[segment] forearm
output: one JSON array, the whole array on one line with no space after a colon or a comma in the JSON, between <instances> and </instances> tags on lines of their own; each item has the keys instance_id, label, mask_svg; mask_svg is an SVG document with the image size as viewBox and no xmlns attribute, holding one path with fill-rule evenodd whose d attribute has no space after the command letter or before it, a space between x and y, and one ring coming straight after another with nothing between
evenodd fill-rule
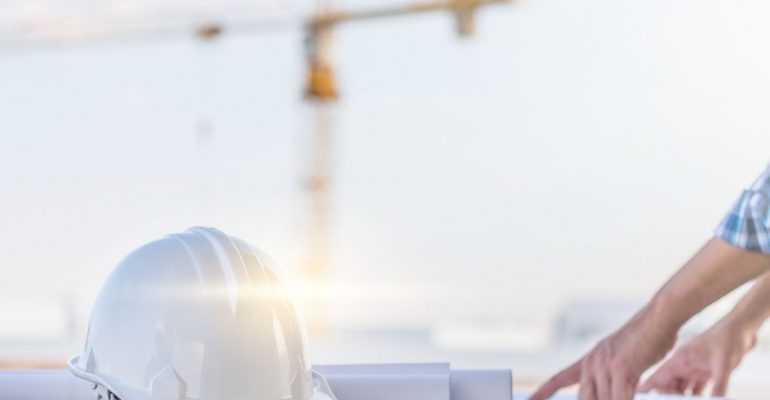
<instances>
[{"instance_id":1,"label":"forearm","mask_svg":"<svg viewBox=\"0 0 770 400\"><path fill-rule=\"evenodd\" d=\"M659 290L649 304L642 312L643 316L651 318L663 330L676 333L682 325L694 315L742 284L751 280L770 269L770 256L734 247L719 239L714 238L709 241ZM768 301L770 295L758 294L756 300L745 299L749 301ZM746 317L759 318L753 313L746 312Z\"/></svg>"},{"instance_id":2,"label":"forearm","mask_svg":"<svg viewBox=\"0 0 770 400\"><path fill-rule=\"evenodd\" d=\"M749 291L729 313L717 325L727 325L731 329L739 332L753 339L761 325L770 317L770 273L766 273L760 277Z\"/></svg>"}]
</instances>

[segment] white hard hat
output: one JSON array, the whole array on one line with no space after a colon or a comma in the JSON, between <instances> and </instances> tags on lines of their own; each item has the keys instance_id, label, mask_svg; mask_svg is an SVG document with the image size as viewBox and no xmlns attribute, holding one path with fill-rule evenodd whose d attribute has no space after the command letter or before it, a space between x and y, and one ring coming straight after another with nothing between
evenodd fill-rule
<instances>
[{"instance_id":1,"label":"white hard hat","mask_svg":"<svg viewBox=\"0 0 770 400\"><path fill-rule=\"evenodd\" d=\"M196 227L144 245L127 256L114 270L102 288L93 308L83 354L70 360L69 369L77 376L93 383L101 397L125 400L176 399L225 400L326 400L335 398L321 376L312 374L306 352L306 341L304 327L276 274L277 270L266 255L247 243L211 228Z\"/></svg>"}]
</instances>

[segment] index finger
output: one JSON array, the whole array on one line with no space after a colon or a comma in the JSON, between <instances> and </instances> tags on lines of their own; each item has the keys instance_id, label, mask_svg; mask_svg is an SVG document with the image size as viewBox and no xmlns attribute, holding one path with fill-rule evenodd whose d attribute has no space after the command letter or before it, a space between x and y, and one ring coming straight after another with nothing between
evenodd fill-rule
<instances>
[{"instance_id":1,"label":"index finger","mask_svg":"<svg viewBox=\"0 0 770 400\"><path fill-rule=\"evenodd\" d=\"M582 360L578 360L578 361L556 374L546 382L534 393L529 398L529 400L544 400L549 398L560 389L578 383L581 375L581 364Z\"/></svg>"}]
</instances>

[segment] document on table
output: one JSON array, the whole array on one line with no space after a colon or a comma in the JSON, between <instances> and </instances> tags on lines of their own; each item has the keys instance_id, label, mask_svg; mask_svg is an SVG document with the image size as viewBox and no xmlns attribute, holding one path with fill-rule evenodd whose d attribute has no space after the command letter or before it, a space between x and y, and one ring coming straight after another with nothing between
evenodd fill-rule
<instances>
[{"instance_id":1,"label":"document on table","mask_svg":"<svg viewBox=\"0 0 770 400\"><path fill-rule=\"evenodd\" d=\"M724 398L708 397L681 396L673 395L650 394L638 394L634 400L688 400L686 399L694 400L724 400ZM576 393L558 393L552 397L551 400L577 400L578 398ZM519 391L513 393L513 400L527 400L532 393L530 392L517 392Z\"/></svg>"}]
</instances>

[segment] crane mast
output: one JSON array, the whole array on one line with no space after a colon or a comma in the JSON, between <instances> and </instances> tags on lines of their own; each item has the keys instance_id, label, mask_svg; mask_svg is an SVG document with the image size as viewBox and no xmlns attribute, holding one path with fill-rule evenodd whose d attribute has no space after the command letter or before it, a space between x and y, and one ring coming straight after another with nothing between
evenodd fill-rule
<instances>
[{"instance_id":1,"label":"crane mast","mask_svg":"<svg viewBox=\"0 0 770 400\"><path fill-rule=\"evenodd\" d=\"M331 241L333 164L334 137L333 132L333 118L334 106L340 96L335 76L333 46L334 30L338 25L349 22L405 16L433 12L449 12L455 17L457 34L461 37L470 37L475 31L475 12L482 6L509 2L509 0L454 0L417 3L403 6L347 11L340 11L333 8L330 0L321 0L316 14L305 26L306 83L305 98L313 107L315 126L311 139L309 173L305 180L304 187L307 193L310 212L309 219L309 242L306 263L302 274L312 287L319 288L304 306L307 311L308 327L311 334L320 334L324 332L325 310L325 288L330 274L329 253Z\"/></svg>"}]
</instances>

